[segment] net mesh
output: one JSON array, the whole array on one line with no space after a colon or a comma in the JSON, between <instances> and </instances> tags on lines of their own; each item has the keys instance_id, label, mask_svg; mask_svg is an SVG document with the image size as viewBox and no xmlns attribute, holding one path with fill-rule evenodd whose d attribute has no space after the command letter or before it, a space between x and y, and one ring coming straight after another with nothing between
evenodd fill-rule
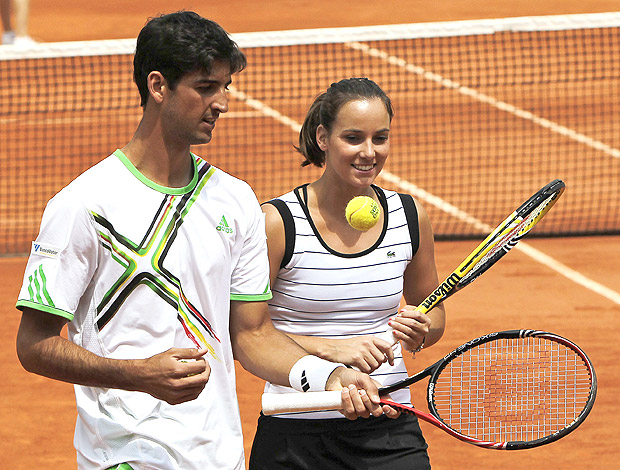
<instances>
[{"instance_id":1,"label":"net mesh","mask_svg":"<svg viewBox=\"0 0 620 470\"><path fill-rule=\"evenodd\" d=\"M240 34L232 36L248 55L249 68L234 78L229 112L222 116L210 145L192 149L213 164L251 183L261 202L319 176L319 168L300 168L301 156L294 151L299 127L313 98L335 81L356 75L372 78L390 95L395 109L390 157L377 184L414 195L427 209L437 238L482 238L531 194L555 177L566 181L567 191L550 215L538 225L531 235L620 234L620 76L617 72L617 58L620 54L620 13L611 13L369 27ZM38 44L26 50L6 45L0 51L0 255L29 252L46 201L78 174L129 141L141 117L137 90L132 81L133 40Z\"/></svg>"}]
</instances>

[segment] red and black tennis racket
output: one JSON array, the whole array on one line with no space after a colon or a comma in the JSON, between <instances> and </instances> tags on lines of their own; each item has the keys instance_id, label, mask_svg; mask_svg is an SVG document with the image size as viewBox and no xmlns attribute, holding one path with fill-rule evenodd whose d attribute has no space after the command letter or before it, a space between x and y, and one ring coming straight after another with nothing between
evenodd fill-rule
<instances>
[{"instance_id":1,"label":"red and black tennis racket","mask_svg":"<svg viewBox=\"0 0 620 470\"><path fill-rule=\"evenodd\" d=\"M576 429L587 417L595 401L597 382L594 368L584 351L569 340L555 334L536 330L511 330L490 334L474 339L459 347L437 362L419 373L379 390L382 402L436 426L459 440L485 448L509 450L533 448L556 441ZM337 391L319 392L276 394L263 394L262 400L263 414L270 414L341 408L341 393ZM411 385L429 376L427 392L428 413L392 401L386 396L391 392Z\"/></svg>"}]
</instances>

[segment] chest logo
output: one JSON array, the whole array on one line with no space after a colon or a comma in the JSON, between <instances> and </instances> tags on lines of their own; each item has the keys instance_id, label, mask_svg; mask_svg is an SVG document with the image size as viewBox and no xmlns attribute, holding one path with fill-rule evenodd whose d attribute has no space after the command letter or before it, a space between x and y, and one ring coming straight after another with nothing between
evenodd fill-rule
<instances>
[{"instance_id":1,"label":"chest logo","mask_svg":"<svg viewBox=\"0 0 620 470\"><path fill-rule=\"evenodd\" d=\"M233 229L229 226L224 215L223 215L219 224L216 228L216 230L226 233L230 234L233 233Z\"/></svg>"}]
</instances>

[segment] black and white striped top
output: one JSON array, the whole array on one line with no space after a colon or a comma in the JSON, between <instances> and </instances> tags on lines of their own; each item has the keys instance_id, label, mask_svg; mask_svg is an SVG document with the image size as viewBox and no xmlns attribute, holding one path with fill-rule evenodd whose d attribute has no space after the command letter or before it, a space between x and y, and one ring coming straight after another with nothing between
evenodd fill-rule
<instances>
[{"instance_id":1,"label":"black and white striped top","mask_svg":"<svg viewBox=\"0 0 620 470\"><path fill-rule=\"evenodd\" d=\"M276 280L272 288L273 297L269 302L270 313L275 326L282 331L293 334L338 338L381 333L388 329L387 321L397 314L403 291L403 278L405 270L418 248L419 234L417 213L412 197L373 186L384 211L384 227L374 246L361 252L352 254L339 253L328 246L317 231L304 201L305 185L269 202L278 208L284 222L286 237L285 256ZM399 343L395 352L395 365L384 364L370 375L381 384L391 384L407 376ZM343 418L339 412L313 412L283 415L287 417L320 418ZM264 391L272 393L300 393L290 388L267 383ZM410 392L406 389L392 393L392 399L410 405Z\"/></svg>"}]
</instances>

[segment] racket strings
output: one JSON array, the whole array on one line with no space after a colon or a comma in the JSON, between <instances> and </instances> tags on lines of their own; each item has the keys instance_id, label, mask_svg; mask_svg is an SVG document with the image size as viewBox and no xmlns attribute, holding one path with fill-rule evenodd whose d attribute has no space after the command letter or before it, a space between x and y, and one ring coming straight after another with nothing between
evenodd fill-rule
<instances>
[{"instance_id":1,"label":"racket strings","mask_svg":"<svg viewBox=\"0 0 620 470\"><path fill-rule=\"evenodd\" d=\"M440 375L435 386L434 403L439 416L447 425L462 434L493 442L532 441L552 434L570 425L581 413L589 399L592 382L589 370L583 359L568 346L543 338L527 338L498 340L483 344L467 351L449 363Z\"/></svg>"}]
</instances>

